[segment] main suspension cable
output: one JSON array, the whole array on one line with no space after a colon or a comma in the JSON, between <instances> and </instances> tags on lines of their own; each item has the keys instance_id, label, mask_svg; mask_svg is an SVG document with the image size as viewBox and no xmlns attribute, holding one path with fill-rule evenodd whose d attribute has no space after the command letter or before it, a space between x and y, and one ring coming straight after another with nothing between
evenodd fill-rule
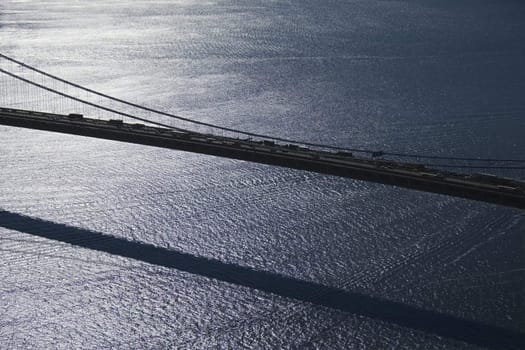
<instances>
[{"instance_id":1,"label":"main suspension cable","mask_svg":"<svg viewBox=\"0 0 525 350\"><path fill-rule=\"evenodd\" d=\"M10 76L16 79L24 82L47 91L73 100L96 108L125 117L141 121L146 123L155 125L174 130L185 132L189 132L188 130L177 128L163 123L152 121L126 113L115 110L107 107L84 100L70 95L56 90L42 85L28 79L24 78L0 68L0 72Z\"/></svg>"},{"instance_id":2,"label":"main suspension cable","mask_svg":"<svg viewBox=\"0 0 525 350\"><path fill-rule=\"evenodd\" d=\"M139 109L156 114L186 122L225 131L258 138L288 143L335 150L369 154L374 157L381 156L395 156L405 158L467 161L484 162L508 162L525 163L525 159L478 158L443 156L428 155L413 153L404 153L372 150L372 149L351 148L308 142L273 136L236 129L199 121L158 110L114 97L83 86L38 69L34 67L0 53L0 57L45 76L63 83L104 98L130 106ZM48 88L44 86L24 79L15 75L2 70L5 73L39 87L85 104L127 117L164 127L189 132L189 130L177 128L162 123L154 122L92 103Z\"/></svg>"}]
</instances>

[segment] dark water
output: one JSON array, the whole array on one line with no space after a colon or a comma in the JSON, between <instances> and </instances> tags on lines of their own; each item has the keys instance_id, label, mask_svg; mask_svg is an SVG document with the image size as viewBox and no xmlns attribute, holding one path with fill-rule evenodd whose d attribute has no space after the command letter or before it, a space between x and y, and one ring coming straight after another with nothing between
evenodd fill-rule
<instances>
[{"instance_id":1,"label":"dark water","mask_svg":"<svg viewBox=\"0 0 525 350\"><path fill-rule=\"evenodd\" d=\"M495 347L503 339L518 344L514 332L524 330L525 217L522 212L480 203L307 173L198 155L48 133L0 127L0 348L205 348L434 349ZM0 3L0 51L95 89L192 118L264 133L333 144L453 155L523 158L525 143L525 5L518 1L322 1L6 1Z\"/></svg>"}]
</instances>

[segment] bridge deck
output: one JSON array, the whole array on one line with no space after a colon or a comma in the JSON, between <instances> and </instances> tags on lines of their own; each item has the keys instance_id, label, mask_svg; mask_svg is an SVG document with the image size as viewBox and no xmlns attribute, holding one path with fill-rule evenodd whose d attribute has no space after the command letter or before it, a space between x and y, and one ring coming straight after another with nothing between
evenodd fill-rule
<instances>
[{"instance_id":1,"label":"bridge deck","mask_svg":"<svg viewBox=\"0 0 525 350\"><path fill-rule=\"evenodd\" d=\"M0 108L0 124L11 126L65 133L153 146L205 154L291 168L391 185L423 191L448 195L497 204L517 208L525 209L525 182L490 176L461 174L430 169L420 165L354 157L344 153L309 149L292 145L284 145L271 142L245 140L191 132L185 132L139 124L131 124L86 118L76 115L62 115L4 108Z\"/></svg>"}]
</instances>

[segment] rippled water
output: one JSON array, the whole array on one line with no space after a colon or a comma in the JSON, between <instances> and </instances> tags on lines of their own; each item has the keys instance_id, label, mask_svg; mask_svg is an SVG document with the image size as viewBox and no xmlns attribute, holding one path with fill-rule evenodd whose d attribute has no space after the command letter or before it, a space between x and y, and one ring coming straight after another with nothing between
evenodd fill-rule
<instances>
[{"instance_id":1,"label":"rippled water","mask_svg":"<svg viewBox=\"0 0 525 350\"><path fill-rule=\"evenodd\" d=\"M441 315L452 315L474 327L479 323L517 331L524 329L525 216L519 211L452 198L302 172L168 150L0 126L0 348L319 348L342 349L365 348L477 348L485 343L474 334L464 342L441 336L440 325L415 327ZM496 157L523 157L525 146L525 4L515 1L109 1L3 1L0 5L0 51L61 76L117 96L196 119L281 136L342 145L439 154ZM361 304L354 312L326 305L334 299L332 292L345 294L347 302ZM395 305L402 305L407 319L389 316ZM269 293L264 286L274 283L278 293Z\"/></svg>"}]
</instances>

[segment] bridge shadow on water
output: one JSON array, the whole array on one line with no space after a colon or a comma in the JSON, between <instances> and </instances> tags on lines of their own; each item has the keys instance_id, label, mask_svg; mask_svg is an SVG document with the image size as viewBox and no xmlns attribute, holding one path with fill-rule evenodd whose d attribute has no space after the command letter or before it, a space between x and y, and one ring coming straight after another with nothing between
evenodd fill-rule
<instances>
[{"instance_id":1,"label":"bridge shadow on water","mask_svg":"<svg viewBox=\"0 0 525 350\"><path fill-rule=\"evenodd\" d=\"M466 342L475 345L494 348L519 349L525 348L525 334L511 330L445 314L375 297L300 280L294 278L210 259L147 244L128 240L101 233L35 218L11 212L0 210L0 226L5 228L110 254L134 259L156 265L170 268L270 293L277 295L387 322L433 334Z\"/></svg>"}]
</instances>

